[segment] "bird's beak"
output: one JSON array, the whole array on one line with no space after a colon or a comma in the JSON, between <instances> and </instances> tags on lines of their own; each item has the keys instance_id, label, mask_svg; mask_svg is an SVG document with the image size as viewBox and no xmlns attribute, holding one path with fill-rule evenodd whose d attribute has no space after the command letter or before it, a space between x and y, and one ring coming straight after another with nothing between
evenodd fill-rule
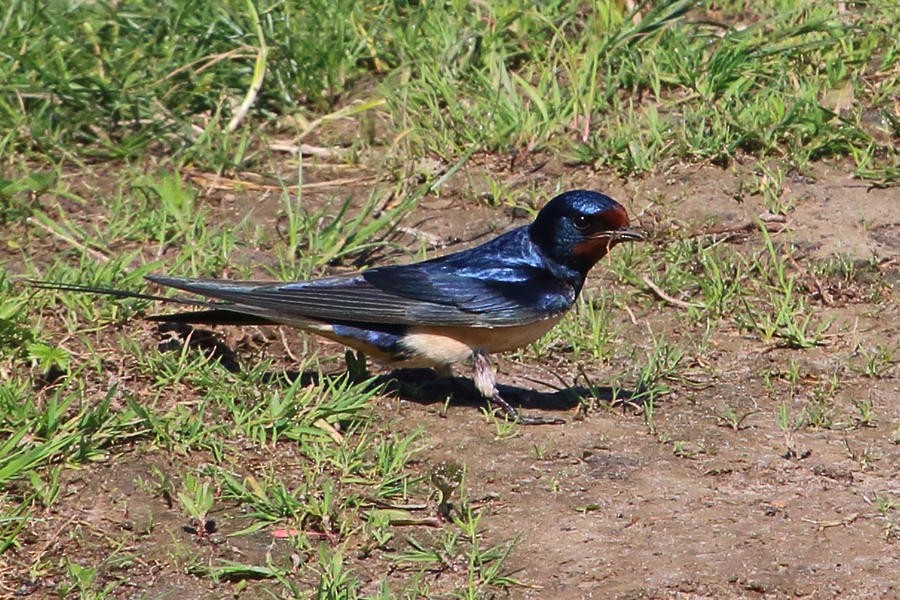
<instances>
[{"instance_id":1,"label":"bird's beak","mask_svg":"<svg viewBox=\"0 0 900 600\"><path fill-rule=\"evenodd\" d=\"M618 242L631 241L644 241L646 238L644 234L636 229L628 228L623 228L610 233L613 240Z\"/></svg>"}]
</instances>

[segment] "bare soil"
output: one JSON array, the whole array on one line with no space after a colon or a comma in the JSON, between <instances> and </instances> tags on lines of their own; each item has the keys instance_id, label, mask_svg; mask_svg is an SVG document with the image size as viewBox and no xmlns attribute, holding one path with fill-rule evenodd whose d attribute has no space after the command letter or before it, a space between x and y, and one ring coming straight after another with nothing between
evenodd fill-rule
<instances>
[{"instance_id":1,"label":"bare soil","mask_svg":"<svg viewBox=\"0 0 900 600\"><path fill-rule=\"evenodd\" d=\"M459 393L445 410L446 389L422 385L413 397L388 394L372 410L395 431L423 430L422 470L450 459L466 466L467 498L483 501L481 525L486 543L503 544L519 538L505 567L523 584L508 591L510 598L900 598L897 509L881 512L875 498L900 498L900 401L896 362L875 378L864 375L859 348L898 347L900 320L895 289L900 251L900 196L897 189L871 189L849 176L846 164L821 164L790 179L788 192L797 200L775 239L795 246L801 267L839 254L868 267L868 279L850 284L819 280L827 295L811 301L822 319L834 319L827 345L803 351L774 347L725 320L715 325L711 344L700 350L704 327L687 319L683 310L646 291L620 286L599 264L587 286L616 289L624 308L616 315L617 352L607 364L576 363L565 352L497 358L498 378L530 412L561 415L566 425L521 427L513 437L498 436L475 402ZM220 534L199 541L184 529L183 515L138 484L155 468L164 472L209 459L203 456L175 457L138 448L112 461L65 472L62 499L31 526L16 556L26 564L41 556L115 556L117 547L141 557L123 564L105 564L111 580L127 573L129 582L114 594L134 598L217 598L239 590L215 585L170 565L180 546L206 545L209 555L251 561L289 553L265 531L250 536L226 537L237 510L218 514ZM513 172L485 163L464 168L438 197L429 197L406 223L406 244L424 243L439 252L476 242L527 218L520 212L479 202L496 178L539 206L555 189L585 187L603 190L625 203L639 224L658 235L727 231L742 232L730 242L751 253L762 249L758 230L743 227L766 210L759 196L740 196L739 183L753 165L731 169L682 167L654 178L626 181L554 164L520 166ZM641 413L600 403L585 414L563 394L550 394L559 384L578 385L580 367L596 382L611 382L654 344L648 332L686 351L687 357L670 393L656 402L651 429ZM839 384L828 399L831 426L784 432L775 415L784 401L796 417L835 375ZM276 220L278 197L213 195L224 218L240 220L250 211L263 223ZM385 577L396 583L406 575L387 568L377 553L367 558L350 557L368 593ZM5 590L13 595L51 595L59 582L21 574L6 579ZM343 352L331 343L303 341L291 332L286 339L339 357ZM434 573L434 592L453 590L460 574ZM281 470L288 474L296 459L287 445L277 449ZM860 422L853 400L869 401L874 417L870 423ZM271 336L266 351L290 364L279 337ZM793 363L802 377L793 396L783 376ZM734 429L720 418L728 408L748 416ZM151 326L138 326L140 343L156 344ZM434 535L428 528L408 528L398 537ZM246 467L271 458L248 451ZM251 249L240 260L264 259ZM334 190L309 194L312 202ZM264 588L247 588L251 598Z\"/></svg>"}]
</instances>

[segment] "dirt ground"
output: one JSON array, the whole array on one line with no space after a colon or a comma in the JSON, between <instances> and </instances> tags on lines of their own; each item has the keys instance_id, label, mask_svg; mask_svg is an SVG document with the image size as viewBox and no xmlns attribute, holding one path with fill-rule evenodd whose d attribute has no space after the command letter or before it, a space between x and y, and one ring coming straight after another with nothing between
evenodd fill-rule
<instances>
[{"instance_id":1,"label":"dirt ground","mask_svg":"<svg viewBox=\"0 0 900 600\"><path fill-rule=\"evenodd\" d=\"M794 244L801 261L816 262L838 254L873 265L867 286L882 286L878 303L870 294L833 290L830 303L815 302L817 317L834 320L825 346L804 350L778 349L723 319L702 348L703 326L685 319L684 310L644 290L622 286L598 264L586 287L614 289L624 308L615 312L616 350L608 364L577 363L566 355L497 357L498 379L529 412L559 414L565 425L522 427L511 437L499 436L473 401L454 401L445 411L440 389L430 400L426 384L414 399L387 394L373 411L397 432L422 428L420 462L432 466L451 459L465 466L468 498L484 500L481 526L486 543L518 541L504 568L523 584L507 591L509 598L900 598L898 508L883 510L877 499L900 500L900 392L895 361L878 378L861 374L858 349L882 345L897 353L900 327L896 290L900 251L900 193L897 188L875 189L849 176L846 164L821 164L787 183L796 203L775 240ZM223 590L163 567L162 549L182 544L183 517L146 493L137 482L153 465L165 469L173 457L137 451L123 460L65 473L64 494L27 541L28 551L62 556L74 528L82 528L107 549L124 525L153 520L153 533L133 543L141 561L115 567L131 573L131 583L115 592L125 598L223 598ZM656 178L626 181L550 164L516 177L535 190L582 187L603 190L624 203L640 225L655 233L739 230L765 209L759 196L739 197L740 170L684 166ZM678 377L666 383L673 392L656 400L651 429L642 415L624 407L598 407L581 416L573 403L549 394L527 394L527 388L549 393L562 381L576 385L579 367L595 382L611 382L655 344L651 338L662 338L686 352ZM489 180L475 167L464 169L454 180L462 192L426 199L408 223L437 246L455 248L525 220L525 215L470 202L489 190ZM831 426L786 432L777 424L777 407L786 402L795 415L824 388L830 390ZM226 543L243 558L281 552L266 532L231 539ZM378 560L353 559L365 592L374 592L385 571ZM751 253L762 248L759 233L752 230L730 242ZM248 204L225 199L218 206L228 218L246 215ZM43 594L53 587L17 580L17 595ZM855 418L854 400L870 402L874 418L866 424ZM800 390L790 395L784 374L792 363L800 373ZM747 415L737 428L729 426L721 417L728 408ZM151 326L139 327L141 343L154 344ZM255 205L259 219L274 218L275 210ZM335 345L316 341L323 353L343 354ZM282 449L285 470L291 469L290 449ZM400 581L404 574L392 571L388 580ZM435 575L434 590L444 587Z\"/></svg>"},{"instance_id":2,"label":"dirt ground","mask_svg":"<svg viewBox=\"0 0 900 600\"><path fill-rule=\"evenodd\" d=\"M889 376L878 379L860 377L849 368L854 347L879 343L897 348L900 317L893 288L879 305L850 301L819 307L819 315L836 320L829 346L807 350L774 349L726 325L715 334L711 353L691 356L692 371L704 385L672 384L673 393L660 401L654 415L656 434L650 434L641 417L615 410L600 411L558 427L522 428L516 438L496 440L476 411L452 407L445 421L421 406L401 407L400 423L422 423L428 433L430 460L455 458L467 465L474 496L496 494L485 530L499 539L514 530L522 535L509 566L535 588L513 591L515 598L900 598L900 558L896 526L882 519L872 501L876 495L896 498L900 488L900 394L895 365ZM812 262L841 252L855 259L894 258L882 268L885 281L896 285L900 242L900 194L897 189L875 190L849 177L840 165L820 165L812 175L792 181L789 192L798 199L784 235ZM606 190L615 197L629 199L632 213L653 212L657 227L675 226L693 230L739 227L763 211L758 198L736 202L737 176L711 167L670 173L663 179L630 184L576 175L569 178L570 185ZM774 416L785 395L773 397L763 383L763 372L783 370L793 360L811 388L835 372L841 381L833 399L840 414L833 429L795 431L788 441ZM692 336L700 336L679 319L678 308L634 297L628 301L638 323L622 315L620 347L650 347L646 328L690 350ZM502 382L533 388L534 364L500 362ZM870 399L879 417L871 428L853 425L851 400ZM727 405L750 414L737 432L717 419ZM623 365L619 359L605 369L610 378ZM687 452L674 452L671 440L683 441ZM565 369L548 356L545 365L554 370ZM798 455L785 458L789 443ZM605 285L601 273L593 285Z\"/></svg>"}]
</instances>

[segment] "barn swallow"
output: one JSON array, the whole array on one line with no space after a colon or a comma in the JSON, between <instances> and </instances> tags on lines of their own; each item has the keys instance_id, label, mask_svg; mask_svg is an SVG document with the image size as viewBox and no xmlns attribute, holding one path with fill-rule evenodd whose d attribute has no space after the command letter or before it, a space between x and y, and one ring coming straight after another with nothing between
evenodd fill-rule
<instances>
[{"instance_id":1,"label":"barn swallow","mask_svg":"<svg viewBox=\"0 0 900 600\"><path fill-rule=\"evenodd\" d=\"M625 208L608 196L593 191L577 190L557 195L541 209L532 224L519 227L474 248L413 264L371 268L358 274L295 282L250 282L192 279L155 275L146 277L152 283L185 291L211 300L165 297L92 287L33 282L37 287L70 290L158 300L199 307L203 310L147 317L155 321L201 324L260 325L287 325L329 338L372 357L376 361L395 367L431 367L448 374L453 364L470 360L474 368L474 384L481 395L512 419L524 424L558 423L562 421L522 415L499 395L487 355L520 348L542 337L572 308L590 269L618 243L645 239L641 233L631 228Z\"/></svg>"}]
</instances>

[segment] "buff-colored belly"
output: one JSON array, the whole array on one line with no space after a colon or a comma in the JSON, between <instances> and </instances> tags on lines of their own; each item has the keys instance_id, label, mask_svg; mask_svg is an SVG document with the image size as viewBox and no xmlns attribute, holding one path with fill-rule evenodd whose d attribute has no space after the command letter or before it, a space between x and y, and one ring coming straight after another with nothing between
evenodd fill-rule
<instances>
[{"instance_id":1,"label":"buff-colored belly","mask_svg":"<svg viewBox=\"0 0 900 600\"><path fill-rule=\"evenodd\" d=\"M558 315L550 318L525 325L493 328L461 328L428 326L424 327L414 327L404 338L402 344L415 356L406 363L418 366L449 365L469 359L474 351L478 350L488 354L513 350L526 345L540 338L559 322L563 315Z\"/></svg>"},{"instance_id":2,"label":"buff-colored belly","mask_svg":"<svg viewBox=\"0 0 900 600\"><path fill-rule=\"evenodd\" d=\"M564 315L559 315L525 325L493 328L481 327L467 327L413 326L400 342L407 352L402 358L364 341L336 335L330 324L306 319L283 320L282 323L331 339L356 350L362 351L375 361L388 365L408 367L445 367L468 360L476 350L488 354L513 350L527 345L541 337L559 322Z\"/></svg>"}]
</instances>

